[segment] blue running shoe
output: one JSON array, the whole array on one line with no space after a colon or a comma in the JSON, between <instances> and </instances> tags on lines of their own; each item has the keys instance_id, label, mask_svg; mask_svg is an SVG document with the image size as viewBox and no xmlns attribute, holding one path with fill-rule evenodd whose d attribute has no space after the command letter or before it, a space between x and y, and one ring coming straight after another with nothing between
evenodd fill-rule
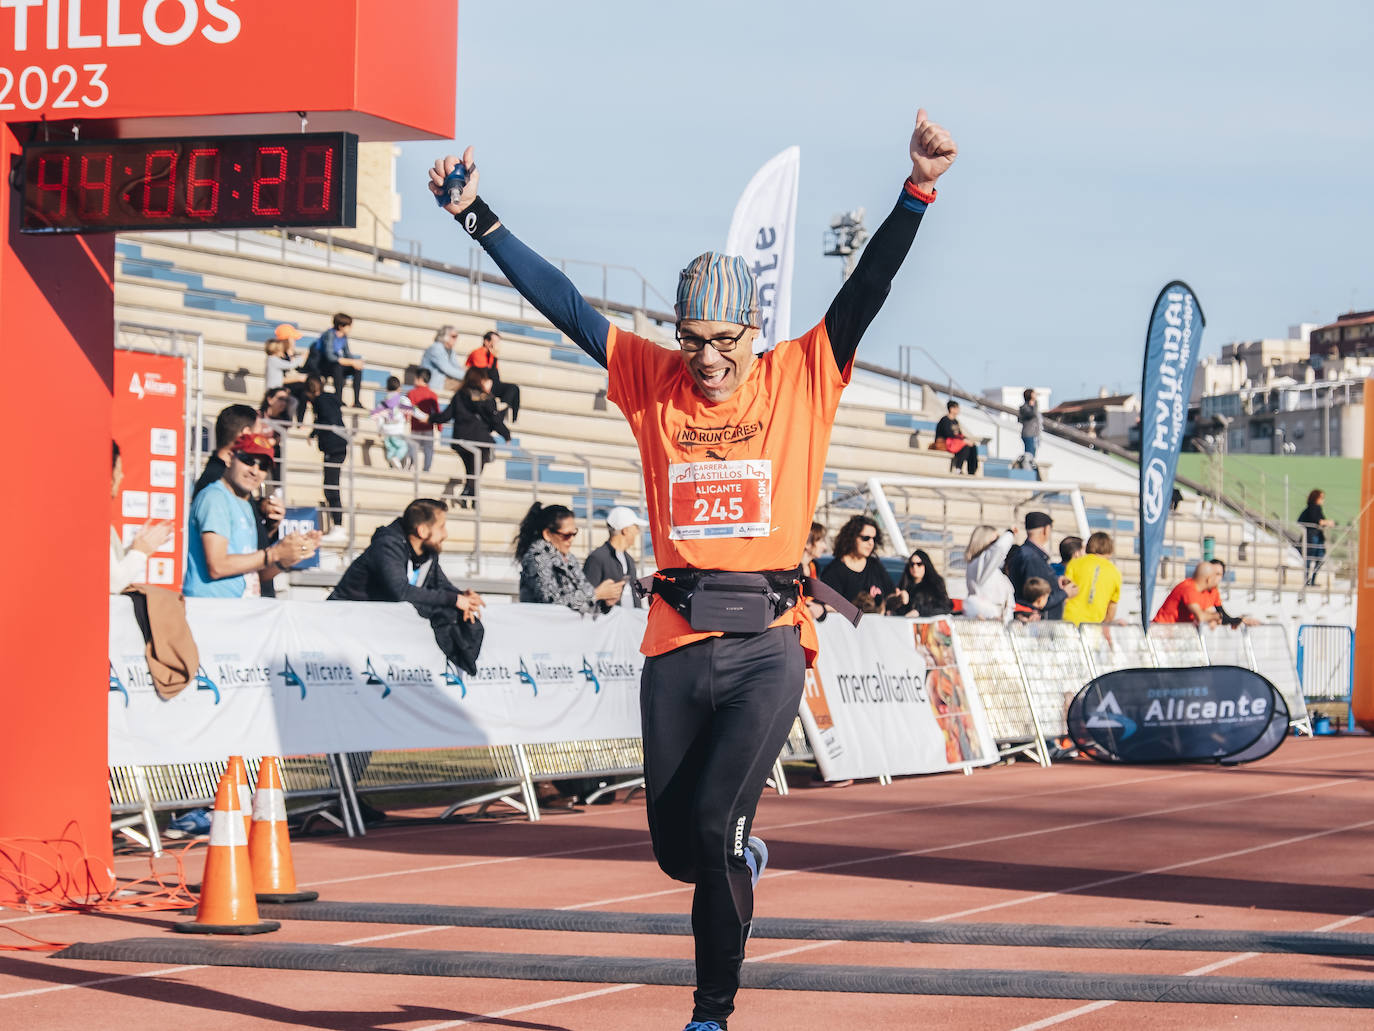
<instances>
[{"instance_id":1,"label":"blue running shoe","mask_svg":"<svg viewBox=\"0 0 1374 1031\"><path fill-rule=\"evenodd\" d=\"M197 836L208 835L211 827L211 821L209 812L205 807L183 812L170 821L168 825L169 829L183 835Z\"/></svg>"},{"instance_id":2,"label":"blue running shoe","mask_svg":"<svg viewBox=\"0 0 1374 1031\"><path fill-rule=\"evenodd\" d=\"M750 836L747 842L744 858L751 872L751 884L756 888L761 875L768 863L769 853L766 844L761 838Z\"/></svg>"},{"instance_id":3,"label":"blue running shoe","mask_svg":"<svg viewBox=\"0 0 1374 1031\"><path fill-rule=\"evenodd\" d=\"M694 1021L685 1027L683 1031L723 1031L717 1022L713 1021L698 1022Z\"/></svg>"}]
</instances>

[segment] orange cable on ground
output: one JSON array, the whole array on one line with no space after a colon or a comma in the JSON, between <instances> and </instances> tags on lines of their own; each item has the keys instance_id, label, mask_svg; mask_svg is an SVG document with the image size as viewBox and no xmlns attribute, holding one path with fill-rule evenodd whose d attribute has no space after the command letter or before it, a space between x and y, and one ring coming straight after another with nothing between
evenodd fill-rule
<instances>
[{"instance_id":1,"label":"orange cable on ground","mask_svg":"<svg viewBox=\"0 0 1374 1031\"><path fill-rule=\"evenodd\" d=\"M135 880L120 882L109 868L94 858L87 848L80 826L74 820L65 828L63 837L54 839L0 838L0 907L32 913L116 913L182 910L196 906L197 898L187 887L183 860L187 852L202 842L190 842L167 853L175 865L174 870L158 871L158 859L149 855L149 873ZM62 948L65 944L46 941L0 923L0 927L29 940L22 944L0 944L0 951L46 951Z\"/></svg>"}]
</instances>

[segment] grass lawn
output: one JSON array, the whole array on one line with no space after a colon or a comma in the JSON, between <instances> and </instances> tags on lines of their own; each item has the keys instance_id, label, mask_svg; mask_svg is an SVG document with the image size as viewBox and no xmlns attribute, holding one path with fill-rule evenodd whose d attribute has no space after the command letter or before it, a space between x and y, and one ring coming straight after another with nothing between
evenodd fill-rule
<instances>
[{"instance_id":1,"label":"grass lawn","mask_svg":"<svg viewBox=\"0 0 1374 1031\"><path fill-rule=\"evenodd\" d=\"M1270 514L1281 519L1284 515L1284 476L1288 478L1288 518L1294 521L1305 505L1307 493L1315 487L1326 491L1325 514L1339 524L1354 519L1360 508L1361 460L1357 458L1292 456L1245 455L1227 457L1224 461L1224 492L1239 499L1244 487L1244 499L1253 508L1259 509L1262 489L1264 504ZM1178 474L1202 483L1208 483L1208 456L1197 453L1185 453L1180 456Z\"/></svg>"}]
</instances>

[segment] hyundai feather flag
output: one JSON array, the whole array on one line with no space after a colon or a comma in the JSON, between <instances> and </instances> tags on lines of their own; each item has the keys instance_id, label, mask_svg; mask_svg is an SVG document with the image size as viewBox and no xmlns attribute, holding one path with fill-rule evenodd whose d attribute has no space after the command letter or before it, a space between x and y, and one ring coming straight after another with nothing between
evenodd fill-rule
<instances>
[{"instance_id":1,"label":"hyundai feather flag","mask_svg":"<svg viewBox=\"0 0 1374 1031\"><path fill-rule=\"evenodd\" d=\"M1177 465L1186 427L1191 387L1205 319L1193 290L1179 280L1169 283L1156 298L1147 334L1141 398L1140 505L1140 542L1142 622L1147 629L1153 612L1152 594L1159 565Z\"/></svg>"},{"instance_id":2,"label":"hyundai feather flag","mask_svg":"<svg viewBox=\"0 0 1374 1031\"><path fill-rule=\"evenodd\" d=\"M761 317L760 334L755 343L756 352L762 353L790 336L790 302L800 157L800 147L792 146L770 159L750 180L734 210L725 248L725 253L743 256L749 263L756 277Z\"/></svg>"}]
</instances>

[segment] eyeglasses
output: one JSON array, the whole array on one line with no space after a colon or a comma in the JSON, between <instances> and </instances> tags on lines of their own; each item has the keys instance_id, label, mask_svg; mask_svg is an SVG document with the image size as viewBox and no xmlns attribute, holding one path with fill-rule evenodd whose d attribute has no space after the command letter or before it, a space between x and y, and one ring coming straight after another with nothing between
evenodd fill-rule
<instances>
[{"instance_id":1,"label":"eyeglasses","mask_svg":"<svg viewBox=\"0 0 1374 1031\"><path fill-rule=\"evenodd\" d=\"M876 540L876 534L869 534L867 535L861 535L856 539L863 542L872 542Z\"/></svg>"},{"instance_id":2,"label":"eyeglasses","mask_svg":"<svg viewBox=\"0 0 1374 1031\"><path fill-rule=\"evenodd\" d=\"M549 531L552 535L564 540L570 540L577 535L578 531L575 527L573 530L564 532L552 530Z\"/></svg>"},{"instance_id":3,"label":"eyeglasses","mask_svg":"<svg viewBox=\"0 0 1374 1031\"><path fill-rule=\"evenodd\" d=\"M255 454L235 453L234 457L241 463L252 466L263 472L269 471L272 467L273 461L271 457L265 455Z\"/></svg>"},{"instance_id":4,"label":"eyeglasses","mask_svg":"<svg viewBox=\"0 0 1374 1031\"><path fill-rule=\"evenodd\" d=\"M919 559L913 559L909 562L909 566L914 567L924 567L924 562Z\"/></svg>"},{"instance_id":5,"label":"eyeglasses","mask_svg":"<svg viewBox=\"0 0 1374 1031\"><path fill-rule=\"evenodd\" d=\"M724 354L732 352L742 338L752 327L745 326L733 337L722 335L709 338L704 338L694 334L684 333L679 326L675 329L675 337L680 346L681 350L687 353L698 353L709 343L719 353Z\"/></svg>"}]
</instances>

